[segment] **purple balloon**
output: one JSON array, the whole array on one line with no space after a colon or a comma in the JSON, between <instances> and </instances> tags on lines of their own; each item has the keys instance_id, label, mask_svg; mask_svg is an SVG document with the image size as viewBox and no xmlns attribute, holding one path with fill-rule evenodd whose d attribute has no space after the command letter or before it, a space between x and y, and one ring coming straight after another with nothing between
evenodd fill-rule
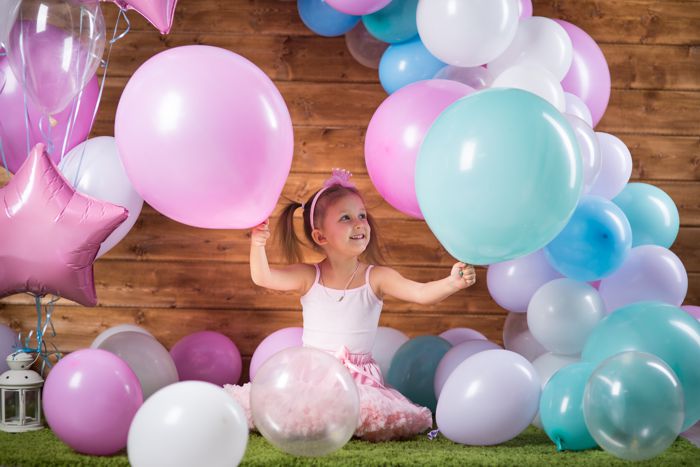
<instances>
[{"instance_id":1,"label":"purple balloon","mask_svg":"<svg viewBox=\"0 0 700 467\"><path fill-rule=\"evenodd\" d=\"M681 261L674 253L667 249L656 245L644 245L631 249L628 257L621 267L610 276L603 279L600 285L599 292L605 303L609 314L623 306L641 301L659 301L679 307L685 298L688 287L688 280L687 273Z\"/></svg>"},{"instance_id":2,"label":"purple balloon","mask_svg":"<svg viewBox=\"0 0 700 467\"><path fill-rule=\"evenodd\" d=\"M43 392L43 406L47 422L58 438L78 452L95 455L110 455L126 447L129 428L132 420L143 401L141 387L135 374L123 360L109 352L97 349L83 349L74 352L59 360L46 379Z\"/></svg>"},{"instance_id":3,"label":"purple balloon","mask_svg":"<svg viewBox=\"0 0 700 467\"><path fill-rule=\"evenodd\" d=\"M555 21L563 27L571 39L573 47L573 61L569 71L562 81L563 89L581 98L591 111L594 127L600 121L607 107L609 101L611 88L611 80L609 68L603 52L594 40L582 29L564 20L555 19Z\"/></svg>"},{"instance_id":4,"label":"purple balloon","mask_svg":"<svg viewBox=\"0 0 700 467\"><path fill-rule=\"evenodd\" d=\"M457 345L463 342L473 340L487 340L486 336L479 332L475 330L468 328L459 327L457 328L453 328L443 332L438 336L448 341L452 346Z\"/></svg>"},{"instance_id":5,"label":"purple balloon","mask_svg":"<svg viewBox=\"0 0 700 467\"><path fill-rule=\"evenodd\" d=\"M9 60L5 57L0 57L0 81L6 80L4 88L0 85L0 115L2 115L2 127L0 127L0 138L10 172L15 173L27 157L27 130L25 124L24 92L21 83L17 80L10 67ZM68 138L64 153L63 148L64 140L71 116L72 104L62 111L51 116L58 122L51 130L51 141L54 147L51 157L52 161L57 164L62 155L86 139L89 133L99 93L97 77L93 76L82 91L82 95L73 126ZM29 121L29 138L31 147L40 142L45 142L39 127L42 112L38 106L28 99L27 106Z\"/></svg>"},{"instance_id":6,"label":"purple balloon","mask_svg":"<svg viewBox=\"0 0 700 467\"><path fill-rule=\"evenodd\" d=\"M173 346L170 353L176 366L180 381L193 380L205 381L221 386L225 384L235 384L239 381L242 370L242 360L239 350L233 341L223 334L212 331L201 331L184 337Z\"/></svg>"},{"instance_id":7,"label":"purple balloon","mask_svg":"<svg viewBox=\"0 0 700 467\"><path fill-rule=\"evenodd\" d=\"M520 14L519 19L522 20L531 17L533 14L533 9L532 0L519 0L519 8Z\"/></svg>"},{"instance_id":8,"label":"purple balloon","mask_svg":"<svg viewBox=\"0 0 700 467\"><path fill-rule=\"evenodd\" d=\"M458 366L465 360L473 355L482 351L489 350L502 349L498 344L485 340L470 340L458 344L452 347L443 357L439 363L435 373L434 384L434 390L438 399L445 383L454 370Z\"/></svg>"},{"instance_id":9,"label":"purple balloon","mask_svg":"<svg viewBox=\"0 0 700 467\"><path fill-rule=\"evenodd\" d=\"M18 333L14 331L4 324L0 324L0 374L10 369L6 361L6 357L13 353L19 346Z\"/></svg>"},{"instance_id":10,"label":"purple balloon","mask_svg":"<svg viewBox=\"0 0 700 467\"><path fill-rule=\"evenodd\" d=\"M554 269L547 260L542 249L528 255L508 261L493 264L488 267L487 278L487 287L493 299L502 307L511 312L523 313L527 311L528 304L536 291L543 285L552 280L564 277Z\"/></svg>"},{"instance_id":11,"label":"purple balloon","mask_svg":"<svg viewBox=\"0 0 700 467\"><path fill-rule=\"evenodd\" d=\"M301 347L303 330L301 327L288 327L276 331L264 338L255 350L251 359L249 371L250 380L253 380L259 368L273 355L282 350L293 347Z\"/></svg>"},{"instance_id":12,"label":"purple balloon","mask_svg":"<svg viewBox=\"0 0 700 467\"><path fill-rule=\"evenodd\" d=\"M681 308L695 318L699 320L700 320L700 306L688 305L682 305Z\"/></svg>"}]
</instances>

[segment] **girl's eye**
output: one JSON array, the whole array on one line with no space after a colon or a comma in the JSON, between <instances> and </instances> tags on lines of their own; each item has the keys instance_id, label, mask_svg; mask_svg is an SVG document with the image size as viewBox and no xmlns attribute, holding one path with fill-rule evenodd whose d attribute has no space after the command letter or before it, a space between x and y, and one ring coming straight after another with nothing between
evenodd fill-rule
<instances>
[{"instance_id":1,"label":"girl's eye","mask_svg":"<svg viewBox=\"0 0 700 467\"><path fill-rule=\"evenodd\" d=\"M349 216L347 215L343 215L341 218L341 220L349 220Z\"/></svg>"},{"instance_id":2,"label":"girl's eye","mask_svg":"<svg viewBox=\"0 0 700 467\"><path fill-rule=\"evenodd\" d=\"M366 219L367 217L367 215L363 213L359 215L359 218L362 219Z\"/></svg>"}]
</instances>

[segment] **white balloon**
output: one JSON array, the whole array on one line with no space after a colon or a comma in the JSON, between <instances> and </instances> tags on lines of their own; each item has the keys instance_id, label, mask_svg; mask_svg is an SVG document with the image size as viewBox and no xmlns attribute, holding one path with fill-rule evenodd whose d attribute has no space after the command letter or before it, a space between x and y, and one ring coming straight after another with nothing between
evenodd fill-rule
<instances>
[{"instance_id":1,"label":"white balloon","mask_svg":"<svg viewBox=\"0 0 700 467\"><path fill-rule=\"evenodd\" d=\"M540 66L530 63L522 63L508 68L498 75L492 84L492 88L515 88L524 90L532 93L546 100L561 112L565 111L565 105L564 92L560 81L548 70Z\"/></svg>"},{"instance_id":2,"label":"white balloon","mask_svg":"<svg viewBox=\"0 0 700 467\"><path fill-rule=\"evenodd\" d=\"M243 457L248 443L248 429L246 419L242 409L222 388L207 382L195 381L185 381L168 386L160 390L146 401L136 414L129 430L127 449L129 462L134 467L148 467L161 466L176 467L205 466L209 467L238 465Z\"/></svg>"},{"instance_id":3,"label":"white balloon","mask_svg":"<svg viewBox=\"0 0 700 467\"><path fill-rule=\"evenodd\" d=\"M145 334L149 336L154 337L148 331L136 325L130 324L122 324L114 326L107 329L101 333L95 338L89 348L99 348L100 344L110 337L116 334L123 332L137 332Z\"/></svg>"},{"instance_id":4,"label":"white balloon","mask_svg":"<svg viewBox=\"0 0 700 467\"><path fill-rule=\"evenodd\" d=\"M632 173L633 163L631 154L624 142L614 135L602 132L595 132L600 146L601 156L601 167L599 175L589 192L589 194L603 197L610 200L616 197L624 188L629 181Z\"/></svg>"},{"instance_id":5,"label":"white balloon","mask_svg":"<svg viewBox=\"0 0 700 467\"><path fill-rule=\"evenodd\" d=\"M463 67L472 67L482 65L489 62L501 54L510 44L516 33L519 15L519 0L419 0L416 16L418 31L424 46L437 58L448 64Z\"/></svg>"},{"instance_id":6,"label":"white balloon","mask_svg":"<svg viewBox=\"0 0 700 467\"><path fill-rule=\"evenodd\" d=\"M565 102L565 113L580 118L586 122L589 126L593 127L593 123L591 111L582 99L572 93L564 92Z\"/></svg>"},{"instance_id":7,"label":"white balloon","mask_svg":"<svg viewBox=\"0 0 700 467\"><path fill-rule=\"evenodd\" d=\"M489 70L481 66L475 67L460 67L449 65L447 65L440 70L435 74L434 79L443 79L456 81L467 85L476 90L479 90L490 87L493 81L493 75Z\"/></svg>"},{"instance_id":8,"label":"white balloon","mask_svg":"<svg viewBox=\"0 0 700 467\"><path fill-rule=\"evenodd\" d=\"M563 114L572 127L576 136L583 164L583 194L589 193L598 177L601 170L602 162L600 147L597 136L591 126L583 120L575 116L568 114Z\"/></svg>"},{"instance_id":9,"label":"white balloon","mask_svg":"<svg viewBox=\"0 0 700 467\"><path fill-rule=\"evenodd\" d=\"M537 372L541 382L541 389L544 390L544 388L553 375L559 370L564 367L580 361L580 356L569 356L554 354L549 352L540 356L531 363ZM537 414L531 423L541 429L543 428L538 410Z\"/></svg>"},{"instance_id":10,"label":"white balloon","mask_svg":"<svg viewBox=\"0 0 700 467\"><path fill-rule=\"evenodd\" d=\"M0 46L4 46L6 44L9 33L17 17L20 0L0 0Z\"/></svg>"},{"instance_id":11,"label":"white balloon","mask_svg":"<svg viewBox=\"0 0 700 467\"><path fill-rule=\"evenodd\" d=\"M573 58L573 48L571 40L563 27L551 19L542 17L530 17L520 21L515 37L508 48L500 55L488 64L488 68L494 75L498 75L508 68L521 63L531 63L547 69L560 81L565 77L571 65Z\"/></svg>"},{"instance_id":12,"label":"white balloon","mask_svg":"<svg viewBox=\"0 0 700 467\"><path fill-rule=\"evenodd\" d=\"M376 363L379 365L382 375L386 375L389 369L390 364L396 352L403 344L409 340L408 336L402 332L396 329L388 327L378 327L373 347L371 353Z\"/></svg>"},{"instance_id":13,"label":"white balloon","mask_svg":"<svg viewBox=\"0 0 700 467\"><path fill-rule=\"evenodd\" d=\"M143 200L134 189L128 177L120 159L114 137L103 136L90 139L73 148L63 159L59 165L59 169L64 176L74 187L80 193L124 207L128 210L128 217L102 244L96 258L102 256L126 236L135 223L141 211L143 204Z\"/></svg>"}]
</instances>

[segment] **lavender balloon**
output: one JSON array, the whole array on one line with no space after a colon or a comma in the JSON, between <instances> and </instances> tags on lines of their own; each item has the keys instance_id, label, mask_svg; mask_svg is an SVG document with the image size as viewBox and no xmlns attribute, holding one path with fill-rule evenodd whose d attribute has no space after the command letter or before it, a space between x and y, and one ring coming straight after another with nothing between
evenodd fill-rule
<instances>
[{"instance_id":1,"label":"lavender balloon","mask_svg":"<svg viewBox=\"0 0 700 467\"><path fill-rule=\"evenodd\" d=\"M617 309L626 305L642 301L659 301L679 307L685 298L688 288L688 277L685 268L680 260L674 253L667 249L656 245L644 245L631 249L628 258L618 270L610 276L602 280L599 289L601 296L606 305L608 313L612 313Z\"/></svg>"},{"instance_id":2,"label":"lavender balloon","mask_svg":"<svg viewBox=\"0 0 700 467\"><path fill-rule=\"evenodd\" d=\"M6 361L6 357L14 352L19 346L18 334L6 325L0 323L0 374L8 370L9 367Z\"/></svg>"},{"instance_id":3,"label":"lavender balloon","mask_svg":"<svg viewBox=\"0 0 700 467\"><path fill-rule=\"evenodd\" d=\"M292 347L301 347L303 330L301 327L288 327L276 331L269 335L258 345L253 354L251 359L249 373L251 382L257 373L258 369L273 355L282 350Z\"/></svg>"},{"instance_id":4,"label":"lavender balloon","mask_svg":"<svg viewBox=\"0 0 700 467\"><path fill-rule=\"evenodd\" d=\"M208 382L221 386L225 384L235 384L239 381L242 370L242 363L240 351L232 340L220 333L211 331L201 331L187 336L178 341L172 348L170 352L176 366L180 381L191 380L196 380Z\"/></svg>"},{"instance_id":5,"label":"lavender balloon","mask_svg":"<svg viewBox=\"0 0 700 467\"><path fill-rule=\"evenodd\" d=\"M59 439L78 452L94 455L110 455L126 447L129 428L132 420L143 401L141 387L135 374L123 360L109 352L98 349L84 349L73 352L59 361L47 377L43 392L43 408L49 426Z\"/></svg>"},{"instance_id":6,"label":"lavender balloon","mask_svg":"<svg viewBox=\"0 0 700 467\"><path fill-rule=\"evenodd\" d=\"M563 276L554 269L547 260L542 249L516 259L493 264L488 267L487 278L487 284L489 292L494 300L502 307L511 312L523 313L527 311L528 304L536 291L545 283Z\"/></svg>"},{"instance_id":7,"label":"lavender balloon","mask_svg":"<svg viewBox=\"0 0 700 467\"><path fill-rule=\"evenodd\" d=\"M610 200L617 196L624 188L631 176L632 170L632 157L628 148L620 139L613 135L606 133L596 132L600 150L601 161L599 175L590 188L588 194L600 196Z\"/></svg>"},{"instance_id":8,"label":"lavender balloon","mask_svg":"<svg viewBox=\"0 0 700 467\"><path fill-rule=\"evenodd\" d=\"M486 350L470 357L459 365L452 373L443 387L436 411L436 421L441 433L454 442L471 445L494 445L510 440L523 431L530 423L537 411L540 393L540 382L537 374L531 363L516 353L504 350Z\"/></svg>"},{"instance_id":9,"label":"lavender balloon","mask_svg":"<svg viewBox=\"0 0 700 467\"><path fill-rule=\"evenodd\" d=\"M453 328L446 331L442 332L439 336L447 341L454 346L466 341L473 340L482 340L486 341L488 339L483 334L473 329L467 328L459 327L457 328Z\"/></svg>"},{"instance_id":10,"label":"lavender balloon","mask_svg":"<svg viewBox=\"0 0 700 467\"><path fill-rule=\"evenodd\" d=\"M435 373L434 384L434 389L435 393L438 398L447 380L457 366L467 359L476 354L483 351L488 350L502 349L498 344L485 340L470 340L454 345L443 357L439 363Z\"/></svg>"}]
</instances>

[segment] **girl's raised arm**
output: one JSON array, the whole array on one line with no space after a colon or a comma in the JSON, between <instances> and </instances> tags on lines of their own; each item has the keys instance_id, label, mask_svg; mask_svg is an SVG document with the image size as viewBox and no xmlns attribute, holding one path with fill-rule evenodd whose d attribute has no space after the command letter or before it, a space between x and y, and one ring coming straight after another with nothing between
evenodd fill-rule
<instances>
[{"instance_id":1,"label":"girl's raised arm","mask_svg":"<svg viewBox=\"0 0 700 467\"><path fill-rule=\"evenodd\" d=\"M404 301L427 305L436 304L458 291L469 287L475 283L476 278L473 266L459 262L453 265L450 275L443 279L425 283L417 282L404 277L394 269L386 267L376 267L372 281L380 297L389 295Z\"/></svg>"}]
</instances>

